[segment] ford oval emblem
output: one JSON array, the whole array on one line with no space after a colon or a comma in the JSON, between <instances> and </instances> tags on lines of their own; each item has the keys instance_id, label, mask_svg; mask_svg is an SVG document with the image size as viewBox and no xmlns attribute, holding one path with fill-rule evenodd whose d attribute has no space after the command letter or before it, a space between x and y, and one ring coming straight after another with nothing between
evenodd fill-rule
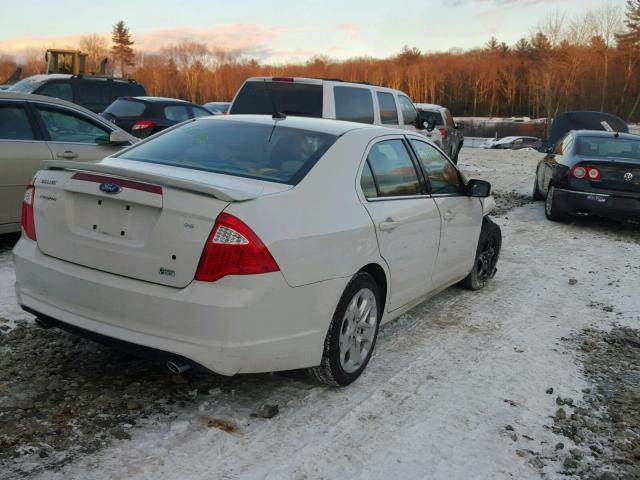
<instances>
[{"instance_id":1,"label":"ford oval emblem","mask_svg":"<svg viewBox=\"0 0 640 480\"><path fill-rule=\"evenodd\" d=\"M120 193L122 189L119 185L112 183L104 183L100 184L99 188L102 192L110 194L115 194Z\"/></svg>"}]
</instances>

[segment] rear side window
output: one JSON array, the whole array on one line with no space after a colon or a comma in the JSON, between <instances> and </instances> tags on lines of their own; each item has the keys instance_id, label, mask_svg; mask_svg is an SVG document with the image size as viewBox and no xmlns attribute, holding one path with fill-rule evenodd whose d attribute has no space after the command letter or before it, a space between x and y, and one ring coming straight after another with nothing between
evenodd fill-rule
<instances>
[{"instance_id":1,"label":"rear side window","mask_svg":"<svg viewBox=\"0 0 640 480\"><path fill-rule=\"evenodd\" d=\"M188 107L184 105L168 105L163 108L165 118L172 121L181 122L186 120L190 118Z\"/></svg>"},{"instance_id":2,"label":"rear side window","mask_svg":"<svg viewBox=\"0 0 640 480\"><path fill-rule=\"evenodd\" d=\"M137 117L143 114L146 108L146 104L145 103L133 100L122 99L118 99L109 106L104 112L105 114L108 113L116 117Z\"/></svg>"},{"instance_id":3,"label":"rear side window","mask_svg":"<svg viewBox=\"0 0 640 480\"><path fill-rule=\"evenodd\" d=\"M10 106L0 105L0 140L33 140L34 136L32 128L27 116L26 110L21 106Z\"/></svg>"},{"instance_id":4,"label":"rear side window","mask_svg":"<svg viewBox=\"0 0 640 480\"><path fill-rule=\"evenodd\" d=\"M353 87L335 86L334 92L336 119L370 124L374 122L374 111L372 95L369 89Z\"/></svg>"},{"instance_id":5,"label":"rear side window","mask_svg":"<svg viewBox=\"0 0 640 480\"><path fill-rule=\"evenodd\" d=\"M367 160L377 190L375 197L389 197L415 195L422 194L421 187L413 162L402 140L386 140L378 143L371 147ZM368 180L362 178L363 192L367 195L366 191L372 191Z\"/></svg>"},{"instance_id":6,"label":"rear side window","mask_svg":"<svg viewBox=\"0 0 640 480\"><path fill-rule=\"evenodd\" d=\"M127 159L174 166L295 185L301 180L336 140L337 136L319 132L289 128L276 124L257 124L218 118L221 120L206 119L194 121L167 132L148 142L143 143L127 151L122 157Z\"/></svg>"},{"instance_id":7,"label":"rear side window","mask_svg":"<svg viewBox=\"0 0 640 480\"><path fill-rule=\"evenodd\" d=\"M403 95L398 95L398 99L402 113L405 126L406 125L411 125L416 123L418 115L414 105L409 98Z\"/></svg>"},{"instance_id":8,"label":"rear side window","mask_svg":"<svg viewBox=\"0 0 640 480\"><path fill-rule=\"evenodd\" d=\"M395 100L392 94L383 92L377 92L377 96L380 109L381 124L385 124L398 125L398 114Z\"/></svg>"},{"instance_id":9,"label":"rear side window","mask_svg":"<svg viewBox=\"0 0 640 480\"><path fill-rule=\"evenodd\" d=\"M278 111L289 115L322 118L323 89L321 84L307 84L291 82L274 82L252 81L245 83L237 95L231 107L230 114L264 114L273 115L275 107Z\"/></svg>"},{"instance_id":10,"label":"rear side window","mask_svg":"<svg viewBox=\"0 0 640 480\"><path fill-rule=\"evenodd\" d=\"M70 82L51 82L45 84L37 93L41 95L53 97L72 102L73 100L72 87Z\"/></svg>"},{"instance_id":11,"label":"rear side window","mask_svg":"<svg viewBox=\"0 0 640 480\"><path fill-rule=\"evenodd\" d=\"M84 105L109 105L109 85L103 81L77 81L77 87L79 102Z\"/></svg>"}]
</instances>

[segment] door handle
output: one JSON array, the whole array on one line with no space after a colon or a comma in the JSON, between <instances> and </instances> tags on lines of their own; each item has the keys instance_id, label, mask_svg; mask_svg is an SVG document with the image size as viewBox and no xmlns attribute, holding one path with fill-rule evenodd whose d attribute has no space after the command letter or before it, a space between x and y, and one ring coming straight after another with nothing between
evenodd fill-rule
<instances>
[{"instance_id":1,"label":"door handle","mask_svg":"<svg viewBox=\"0 0 640 480\"><path fill-rule=\"evenodd\" d=\"M381 231L390 231L396 228L400 223L400 222L393 221L390 217L386 221L379 223L379 227Z\"/></svg>"},{"instance_id":2,"label":"door handle","mask_svg":"<svg viewBox=\"0 0 640 480\"><path fill-rule=\"evenodd\" d=\"M62 153L57 153L57 157L59 158L68 159L74 159L78 157L78 154L72 151L68 150L67 150Z\"/></svg>"},{"instance_id":3,"label":"door handle","mask_svg":"<svg viewBox=\"0 0 640 480\"><path fill-rule=\"evenodd\" d=\"M455 216L455 214L450 211L448 211L443 214L443 219L446 221L452 221Z\"/></svg>"}]
</instances>

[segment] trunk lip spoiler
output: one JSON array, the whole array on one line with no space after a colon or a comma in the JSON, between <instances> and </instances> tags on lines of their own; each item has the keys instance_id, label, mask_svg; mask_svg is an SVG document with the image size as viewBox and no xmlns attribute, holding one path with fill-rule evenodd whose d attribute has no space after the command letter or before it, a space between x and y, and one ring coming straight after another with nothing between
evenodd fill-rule
<instances>
[{"instance_id":1,"label":"trunk lip spoiler","mask_svg":"<svg viewBox=\"0 0 640 480\"><path fill-rule=\"evenodd\" d=\"M250 200L260 196L264 189L264 186L256 185L253 192L221 186L217 186L184 178L175 177L148 172L142 172L124 167L120 167L98 163L69 161L67 160L45 160L44 165L46 170L64 170L86 172L95 172L121 176L125 178L145 181L169 187L200 193L228 202L234 202Z\"/></svg>"}]
</instances>

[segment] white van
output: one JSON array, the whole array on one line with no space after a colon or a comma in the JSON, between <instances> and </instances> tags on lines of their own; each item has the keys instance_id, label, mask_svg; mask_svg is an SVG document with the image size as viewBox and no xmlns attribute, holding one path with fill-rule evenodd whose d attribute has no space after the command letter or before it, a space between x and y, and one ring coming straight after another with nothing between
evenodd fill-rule
<instances>
[{"instance_id":1,"label":"white van","mask_svg":"<svg viewBox=\"0 0 640 480\"><path fill-rule=\"evenodd\" d=\"M237 92L229 110L229 114L260 114L301 116L342 120L399 128L413 131L417 130L441 147L441 139L438 131L429 132L420 118L412 100L403 92L388 88L362 83L347 82L333 79L329 80L297 77L250 77Z\"/></svg>"}]
</instances>

